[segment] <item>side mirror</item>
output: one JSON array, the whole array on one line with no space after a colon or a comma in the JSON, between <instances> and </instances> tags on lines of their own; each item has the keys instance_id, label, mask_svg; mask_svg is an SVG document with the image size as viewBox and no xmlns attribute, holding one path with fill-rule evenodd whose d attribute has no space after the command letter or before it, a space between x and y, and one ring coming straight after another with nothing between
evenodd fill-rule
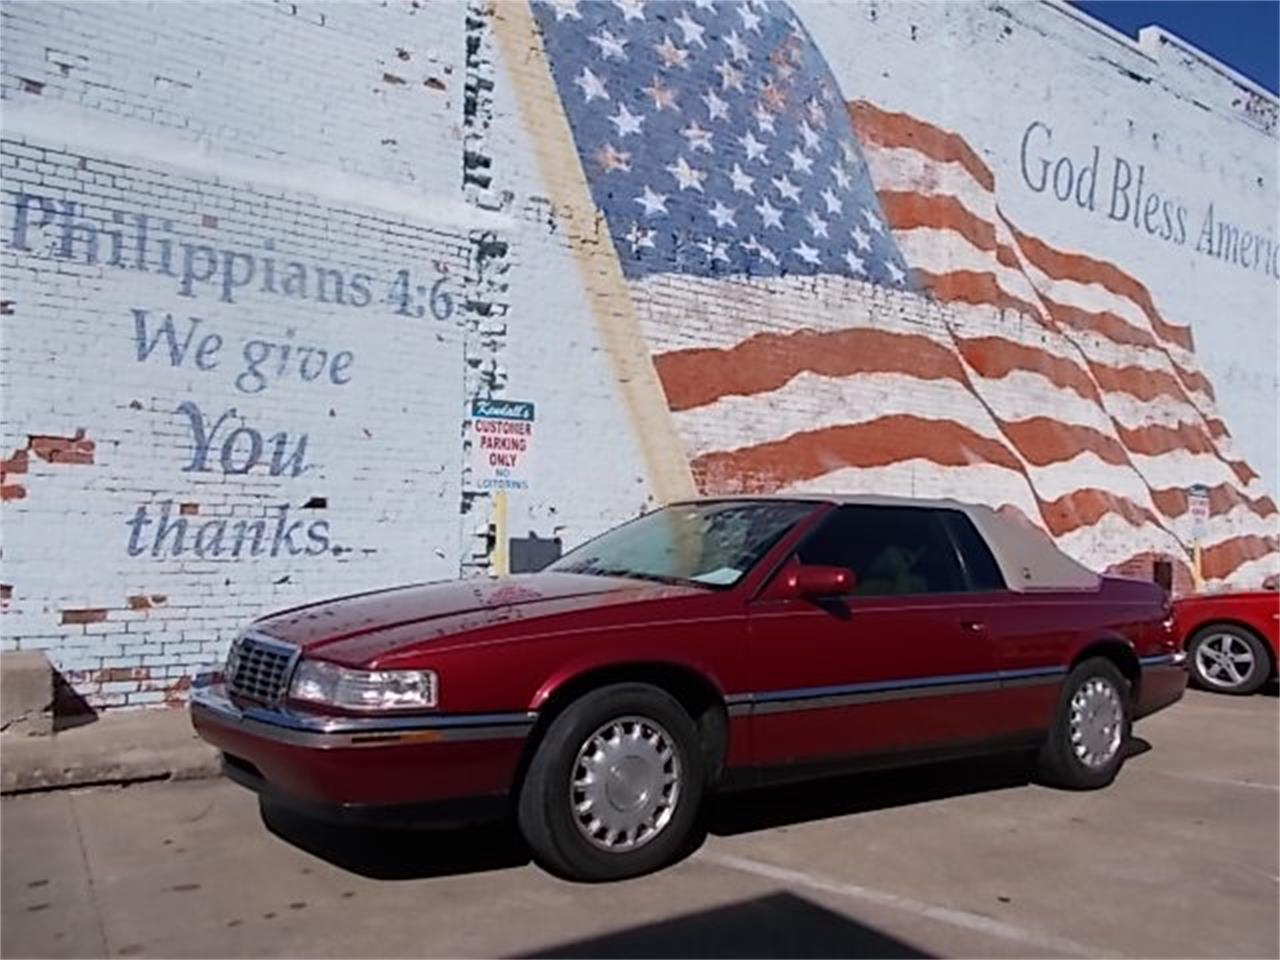
<instances>
[{"instance_id":1,"label":"side mirror","mask_svg":"<svg viewBox=\"0 0 1280 960\"><path fill-rule=\"evenodd\" d=\"M846 595L853 590L857 578L850 569L838 566L797 564L783 571L780 584L783 594L791 597L813 599Z\"/></svg>"}]
</instances>

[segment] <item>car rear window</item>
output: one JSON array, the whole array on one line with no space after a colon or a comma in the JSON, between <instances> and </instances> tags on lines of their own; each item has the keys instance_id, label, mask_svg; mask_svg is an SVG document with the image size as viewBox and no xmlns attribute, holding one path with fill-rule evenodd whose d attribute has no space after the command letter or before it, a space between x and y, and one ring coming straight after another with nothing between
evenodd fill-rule
<instances>
[{"instance_id":1,"label":"car rear window","mask_svg":"<svg viewBox=\"0 0 1280 960\"><path fill-rule=\"evenodd\" d=\"M989 547L970 519L961 512L947 510L940 513L957 545L968 580L970 589L976 591L990 591L1007 589L1004 578Z\"/></svg>"}]
</instances>

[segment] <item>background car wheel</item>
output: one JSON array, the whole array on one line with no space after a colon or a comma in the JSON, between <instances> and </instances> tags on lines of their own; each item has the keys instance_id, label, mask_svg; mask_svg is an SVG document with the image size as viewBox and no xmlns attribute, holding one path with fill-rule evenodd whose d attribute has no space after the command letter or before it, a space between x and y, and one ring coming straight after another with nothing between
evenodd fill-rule
<instances>
[{"instance_id":1,"label":"background car wheel","mask_svg":"<svg viewBox=\"0 0 1280 960\"><path fill-rule=\"evenodd\" d=\"M1131 686L1113 662L1105 658L1097 657L1083 661L1069 673L1063 687L1056 715L1048 737L1039 754L1038 765L1041 779L1050 784L1071 789L1095 789L1111 784L1123 762L1131 727Z\"/></svg>"},{"instance_id":2,"label":"background car wheel","mask_svg":"<svg viewBox=\"0 0 1280 960\"><path fill-rule=\"evenodd\" d=\"M694 722L680 704L663 690L646 684L630 683L599 688L571 703L548 727L533 756L519 795L517 817L520 829L540 866L566 879L597 881L619 879L646 873L672 862L683 852L697 815L705 784L705 765Z\"/></svg>"},{"instance_id":3,"label":"background car wheel","mask_svg":"<svg viewBox=\"0 0 1280 960\"><path fill-rule=\"evenodd\" d=\"M1198 630L1187 645L1192 677L1198 686L1211 691L1241 695L1255 692L1264 684L1270 672L1270 661L1262 642L1247 629L1229 624L1211 624Z\"/></svg>"}]
</instances>

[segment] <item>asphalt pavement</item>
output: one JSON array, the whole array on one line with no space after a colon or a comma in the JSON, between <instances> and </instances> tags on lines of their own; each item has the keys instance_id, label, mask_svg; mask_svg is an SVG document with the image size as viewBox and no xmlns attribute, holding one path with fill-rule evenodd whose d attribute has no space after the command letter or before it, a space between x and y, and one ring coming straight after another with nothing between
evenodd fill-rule
<instances>
[{"instance_id":1,"label":"asphalt pavement","mask_svg":"<svg viewBox=\"0 0 1280 960\"><path fill-rule=\"evenodd\" d=\"M1060 792L1029 783L1019 763L985 761L832 780L718 800L709 817L709 836L689 859L656 875L616 884L576 885L553 879L529 863L517 837L500 827L446 833L392 834L322 829L284 817L263 818L253 795L220 779L26 794L0 802L3 851L1 954L15 957L442 956L688 957L945 956L1277 957L1280 953L1280 809L1277 696L1271 693L1242 699L1190 692L1180 705L1138 724L1134 754L1111 789L1089 793Z\"/></svg>"}]
</instances>

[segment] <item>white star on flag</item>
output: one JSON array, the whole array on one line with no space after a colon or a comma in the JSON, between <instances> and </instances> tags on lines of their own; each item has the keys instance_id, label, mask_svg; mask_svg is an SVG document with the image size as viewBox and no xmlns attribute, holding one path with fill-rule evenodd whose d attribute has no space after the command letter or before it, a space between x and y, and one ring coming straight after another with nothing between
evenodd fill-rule
<instances>
[{"instance_id":1,"label":"white star on flag","mask_svg":"<svg viewBox=\"0 0 1280 960\"><path fill-rule=\"evenodd\" d=\"M792 251L804 261L815 265L819 263L818 250L801 241Z\"/></svg>"},{"instance_id":2,"label":"white star on flag","mask_svg":"<svg viewBox=\"0 0 1280 960\"><path fill-rule=\"evenodd\" d=\"M703 150L707 152L714 152L711 141L712 133L699 127L696 121L692 121L688 127L684 128L681 132L688 142L691 150Z\"/></svg>"},{"instance_id":3,"label":"white star on flag","mask_svg":"<svg viewBox=\"0 0 1280 960\"><path fill-rule=\"evenodd\" d=\"M662 43L654 47L655 51L665 67L669 69L677 66L687 69L688 51L676 46L668 35Z\"/></svg>"},{"instance_id":4,"label":"white star on flag","mask_svg":"<svg viewBox=\"0 0 1280 960\"><path fill-rule=\"evenodd\" d=\"M666 202L669 195L655 193L649 186L645 185L641 196L635 198L635 202L643 207L645 216L651 216L657 213L667 214Z\"/></svg>"},{"instance_id":5,"label":"white star on flag","mask_svg":"<svg viewBox=\"0 0 1280 960\"><path fill-rule=\"evenodd\" d=\"M625 21L629 21L633 19L643 21L645 16L643 10L644 0L613 0L614 5L621 10Z\"/></svg>"},{"instance_id":6,"label":"white star on flag","mask_svg":"<svg viewBox=\"0 0 1280 960\"><path fill-rule=\"evenodd\" d=\"M633 114L624 102L620 102L617 112L608 119L614 124L620 137L640 133L644 118L642 115Z\"/></svg>"},{"instance_id":7,"label":"white star on flag","mask_svg":"<svg viewBox=\"0 0 1280 960\"><path fill-rule=\"evenodd\" d=\"M793 202L797 202L801 192L799 187L795 184L785 175L772 178L771 183L782 197Z\"/></svg>"},{"instance_id":8,"label":"white star on flag","mask_svg":"<svg viewBox=\"0 0 1280 960\"><path fill-rule=\"evenodd\" d=\"M723 119L727 119L729 115L729 108L727 103L717 95L715 91L710 89L701 97L707 107L710 120Z\"/></svg>"},{"instance_id":9,"label":"white star on flag","mask_svg":"<svg viewBox=\"0 0 1280 960\"><path fill-rule=\"evenodd\" d=\"M779 229L783 229L781 216L781 211L775 208L771 205L767 198L762 198L761 203L754 208L759 214L765 228L775 227Z\"/></svg>"},{"instance_id":10,"label":"white star on flag","mask_svg":"<svg viewBox=\"0 0 1280 960\"><path fill-rule=\"evenodd\" d=\"M702 49L706 49L706 44L703 38L704 28L686 12L674 20L674 24L680 28L683 34L683 39L686 44L698 44Z\"/></svg>"},{"instance_id":11,"label":"white star on flag","mask_svg":"<svg viewBox=\"0 0 1280 960\"><path fill-rule=\"evenodd\" d=\"M598 34L592 36L588 39L599 48L602 57L607 60L615 58L624 61L628 59L624 49L628 41L614 36L609 30L602 28Z\"/></svg>"},{"instance_id":12,"label":"white star on flag","mask_svg":"<svg viewBox=\"0 0 1280 960\"><path fill-rule=\"evenodd\" d=\"M588 68L584 66L581 72L574 82L582 91L588 103L596 99L611 99L602 81Z\"/></svg>"},{"instance_id":13,"label":"white star on flag","mask_svg":"<svg viewBox=\"0 0 1280 960\"><path fill-rule=\"evenodd\" d=\"M699 192L703 191L702 182L708 176L705 172L690 166L684 157L680 156L675 164L668 165L666 169L677 181L681 190L692 189Z\"/></svg>"},{"instance_id":14,"label":"white star on flag","mask_svg":"<svg viewBox=\"0 0 1280 960\"><path fill-rule=\"evenodd\" d=\"M745 135L739 137L738 139L746 151L748 160L761 160L767 163L767 146L762 142L757 140L752 132L748 131Z\"/></svg>"},{"instance_id":15,"label":"white star on flag","mask_svg":"<svg viewBox=\"0 0 1280 960\"><path fill-rule=\"evenodd\" d=\"M728 36L723 38L725 43L729 46L733 59L738 62L743 62L749 59L749 54L747 46L738 35L736 30L732 30Z\"/></svg>"},{"instance_id":16,"label":"white star on flag","mask_svg":"<svg viewBox=\"0 0 1280 960\"><path fill-rule=\"evenodd\" d=\"M732 182L734 191L746 193L750 195L754 195L753 183L754 183L754 178L745 173L736 161L729 175Z\"/></svg>"},{"instance_id":17,"label":"white star on flag","mask_svg":"<svg viewBox=\"0 0 1280 960\"><path fill-rule=\"evenodd\" d=\"M807 174L811 173L813 161L805 155L797 144L787 155L792 163L793 170Z\"/></svg>"},{"instance_id":18,"label":"white star on flag","mask_svg":"<svg viewBox=\"0 0 1280 960\"><path fill-rule=\"evenodd\" d=\"M729 226L736 226L735 217L735 209L728 206L717 200L713 207L709 210L709 214L716 223L718 227L723 228Z\"/></svg>"}]
</instances>

